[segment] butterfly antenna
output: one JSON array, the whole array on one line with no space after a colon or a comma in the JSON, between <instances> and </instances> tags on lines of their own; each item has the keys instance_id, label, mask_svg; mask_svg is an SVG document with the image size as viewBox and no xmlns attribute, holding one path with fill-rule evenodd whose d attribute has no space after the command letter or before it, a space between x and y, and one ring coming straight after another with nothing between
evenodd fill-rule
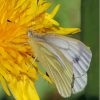
<instances>
[{"instance_id":1,"label":"butterfly antenna","mask_svg":"<svg viewBox=\"0 0 100 100\"><path fill-rule=\"evenodd\" d=\"M34 63L36 62L37 58L36 56L31 64L29 64L33 67L29 67L27 71L27 73L30 69L34 67Z\"/></svg>"}]
</instances>

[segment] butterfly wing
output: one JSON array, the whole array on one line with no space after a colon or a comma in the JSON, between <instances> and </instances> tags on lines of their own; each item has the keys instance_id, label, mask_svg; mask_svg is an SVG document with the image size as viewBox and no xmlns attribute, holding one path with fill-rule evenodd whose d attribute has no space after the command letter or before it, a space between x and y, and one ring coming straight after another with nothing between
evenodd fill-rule
<instances>
[{"instance_id":1,"label":"butterfly wing","mask_svg":"<svg viewBox=\"0 0 100 100\"><path fill-rule=\"evenodd\" d=\"M88 71L90 65L91 57L92 59L92 54L89 48L83 44L83 43L78 40L71 38L63 36L57 35L45 35L44 39L48 44L52 45L52 44L60 50L68 60L71 64L72 62L74 76L74 80L72 90L73 93L76 93L82 91L85 87L87 83L87 76L86 72Z\"/></svg>"},{"instance_id":2,"label":"butterfly wing","mask_svg":"<svg viewBox=\"0 0 100 100\"><path fill-rule=\"evenodd\" d=\"M85 73L86 74L81 75L83 76L75 77L74 82L72 89L73 94L77 93L83 90L85 87L87 83L87 74Z\"/></svg>"},{"instance_id":3,"label":"butterfly wing","mask_svg":"<svg viewBox=\"0 0 100 100\"><path fill-rule=\"evenodd\" d=\"M43 39L36 38L38 39L31 38L30 43L31 47L32 46L35 53L38 58L38 59L41 64L46 70L49 75L49 76L52 80L56 86L61 96L65 97L69 97L71 95L72 91L72 86L73 72L71 63L69 62L67 58L65 58L65 57L61 51L53 45L50 45Z\"/></svg>"}]
</instances>

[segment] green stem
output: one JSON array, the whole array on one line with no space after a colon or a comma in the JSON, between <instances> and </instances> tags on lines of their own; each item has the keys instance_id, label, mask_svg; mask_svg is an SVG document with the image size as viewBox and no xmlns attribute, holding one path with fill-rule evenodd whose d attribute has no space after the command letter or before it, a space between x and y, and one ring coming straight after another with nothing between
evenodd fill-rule
<instances>
[{"instance_id":1,"label":"green stem","mask_svg":"<svg viewBox=\"0 0 100 100\"><path fill-rule=\"evenodd\" d=\"M82 21L81 26L82 29L81 38L84 43L89 46L92 51L93 56L92 59L89 72L88 75L89 73L88 84L86 90L86 94L88 94L94 96L98 96L99 90L99 53L98 55L99 49L99 0L82 0L81 5L81 14L82 12L81 17Z\"/></svg>"}]
</instances>

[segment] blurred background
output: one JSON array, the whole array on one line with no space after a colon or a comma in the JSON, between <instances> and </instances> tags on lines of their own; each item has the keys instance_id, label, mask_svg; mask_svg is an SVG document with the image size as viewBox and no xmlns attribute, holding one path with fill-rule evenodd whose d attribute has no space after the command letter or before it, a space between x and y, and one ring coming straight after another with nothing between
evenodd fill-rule
<instances>
[{"instance_id":1,"label":"blurred background","mask_svg":"<svg viewBox=\"0 0 100 100\"><path fill-rule=\"evenodd\" d=\"M41 99L42 100L99 100L99 25L98 21L99 17L98 9L99 5L99 0L49 0L47 1L52 1L52 7L47 11L50 12L57 4L61 4L60 10L59 11L55 17L56 20L60 23L62 27L77 27L81 28L81 33L71 36L79 39L91 48L93 54L93 58L92 59L90 68L88 72L88 83L84 91L75 95L72 95L72 97L68 98L65 99L60 96L57 91L55 87L49 84L47 81L40 77L40 81L39 79L36 83L36 87L39 95ZM0 100L14 100L13 97L8 97L4 92L2 89L2 87L0 87Z\"/></svg>"}]
</instances>

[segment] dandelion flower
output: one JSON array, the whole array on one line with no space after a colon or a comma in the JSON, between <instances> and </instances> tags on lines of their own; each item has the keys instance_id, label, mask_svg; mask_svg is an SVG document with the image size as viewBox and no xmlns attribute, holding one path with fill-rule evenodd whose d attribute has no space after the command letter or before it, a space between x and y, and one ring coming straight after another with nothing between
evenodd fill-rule
<instances>
[{"instance_id":1,"label":"dandelion flower","mask_svg":"<svg viewBox=\"0 0 100 100\"><path fill-rule=\"evenodd\" d=\"M47 9L50 7L51 3L49 3L44 0L0 0L0 14L3 16L0 16L0 82L5 92L10 96L11 94L12 93L16 100L39 100L39 97L36 91L34 83L38 78L37 73L41 74L44 78L50 82L51 82L48 76L47 76L40 71L37 66L34 62L35 58L33 54L32 53L31 47L28 43L28 39L27 32L28 29L32 30L38 33L47 33L52 34L50 33L64 34L62 35L66 34L75 33L81 31L77 28L65 28L59 27L59 23L53 19L59 7L59 5L56 6L54 10L50 13L47 13Z\"/></svg>"}]
</instances>

